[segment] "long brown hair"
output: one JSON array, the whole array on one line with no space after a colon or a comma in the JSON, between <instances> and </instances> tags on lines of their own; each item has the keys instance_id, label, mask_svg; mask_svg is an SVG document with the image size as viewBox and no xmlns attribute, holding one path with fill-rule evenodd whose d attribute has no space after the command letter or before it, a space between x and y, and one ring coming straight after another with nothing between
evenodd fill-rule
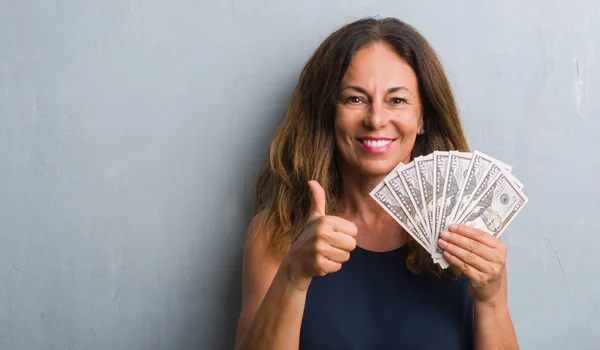
<instances>
[{"instance_id":1,"label":"long brown hair","mask_svg":"<svg viewBox=\"0 0 600 350\"><path fill-rule=\"evenodd\" d=\"M379 42L387 43L412 67L417 77L422 106L425 134L417 137L410 158L428 154L436 150L452 150L469 151L463 132L451 88L439 59L429 44L414 28L395 18L376 19L365 18L346 25L333 32L315 51L301 72L298 83L292 94L283 119L273 136L267 161L257 180L255 191L255 210L262 213L255 234L264 236L271 252L283 256L301 232L308 217L311 203L308 180L317 180L326 192L328 212L335 209L336 200L341 192L335 147L333 123L339 86L352 57L361 48ZM441 269L433 264L429 253L414 241L409 239L410 251L407 261L408 268L415 273L426 272L439 275Z\"/></svg>"}]
</instances>

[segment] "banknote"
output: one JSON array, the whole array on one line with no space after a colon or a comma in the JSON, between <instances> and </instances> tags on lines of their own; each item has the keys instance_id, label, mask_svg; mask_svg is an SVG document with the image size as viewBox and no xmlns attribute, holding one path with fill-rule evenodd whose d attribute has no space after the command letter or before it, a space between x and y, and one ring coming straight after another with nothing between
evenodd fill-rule
<instances>
[{"instance_id":1,"label":"banknote","mask_svg":"<svg viewBox=\"0 0 600 350\"><path fill-rule=\"evenodd\" d=\"M460 188L461 188L465 178L472 158L472 154L464 152L450 151L448 161L448 173L446 177L444 192L444 200L440 217L441 217L441 221L440 230L446 230L448 225L452 223L452 217L450 216L457 202Z\"/></svg>"},{"instance_id":2,"label":"banknote","mask_svg":"<svg viewBox=\"0 0 600 350\"><path fill-rule=\"evenodd\" d=\"M370 192L370 196L378 203L382 206L384 210L394 218L407 233L427 250L429 250L429 247L425 240L409 218L405 209L400 202L397 201L392 191L385 182L382 182Z\"/></svg>"},{"instance_id":3,"label":"banknote","mask_svg":"<svg viewBox=\"0 0 600 350\"><path fill-rule=\"evenodd\" d=\"M461 188L457 197L458 199L456 204L453 210L450 214L451 220L455 221L463 211L466 205L468 204L472 194L487 172L493 163L493 159L490 157L478 151L473 152L471 161Z\"/></svg>"},{"instance_id":4,"label":"banknote","mask_svg":"<svg viewBox=\"0 0 600 350\"><path fill-rule=\"evenodd\" d=\"M431 155L416 157L413 161L415 165L419 187L420 190L424 208L427 212L427 219L429 226L430 236L434 229L433 206L434 208L433 179L433 155Z\"/></svg>"},{"instance_id":5,"label":"banknote","mask_svg":"<svg viewBox=\"0 0 600 350\"><path fill-rule=\"evenodd\" d=\"M511 179L506 172L503 171L495 177L490 185L487 189L474 203L465 215L460 223L489 232L496 237L500 236L528 201L528 199Z\"/></svg>"},{"instance_id":6,"label":"banknote","mask_svg":"<svg viewBox=\"0 0 600 350\"><path fill-rule=\"evenodd\" d=\"M418 216L426 229L428 237L431 237L431 231L428 218L427 211L419 184L416 167L414 162L412 162L408 165L396 169L406 190L410 193L411 200L418 212Z\"/></svg>"},{"instance_id":7,"label":"banknote","mask_svg":"<svg viewBox=\"0 0 600 350\"><path fill-rule=\"evenodd\" d=\"M432 246L429 237L428 230L426 230L422 221L419 216L419 212L411 199L411 195L405 187L398 173L398 169L402 169L402 165L390 173L384 180L384 181L392 191L395 196L397 201L401 203L402 207L406 209L406 213L413 226L418 230L425 241L427 243L428 249Z\"/></svg>"},{"instance_id":8,"label":"banknote","mask_svg":"<svg viewBox=\"0 0 600 350\"><path fill-rule=\"evenodd\" d=\"M524 186L511 172L513 167L499 160L488 155L486 155L488 159L490 159L495 163L501 168L507 171L506 175L508 176L510 180L514 182L521 190ZM477 151L476 150L477 153L482 154L481 152Z\"/></svg>"},{"instance_id":9,"label":"banknote","mask_svg":"<svg viewBox=\"0 0 600 350\"><path fill-rule=\"evenodd\" d=\"M471 199L475 200L485 191L486 191L492 180L498 176L502 170L497 163L492 163L485 174L478 183L473 192L470 199L468 204L463 208L462 212L457 213L457 216L452 219L459 222L463 215L471 208L468 207L474 204Z\"/></svg>"},{"instance_id":10,"label":"banknote","mask_svg":"<svg viewBox=\"0 0 600 350\"><path fill-rule=\"evenodd\" d=\"M440 217L442 205L444 201L444 186L446 177L448 170L448 152L438 151L433 152L434 166L433 176L434 188L434 230L432 233L433 237L432 241L437 243L440 233L441 217ZM434 260L441 258L443 253L439 247L435 244L435 250L433 256Z\"/></svg>"}]
</instances>

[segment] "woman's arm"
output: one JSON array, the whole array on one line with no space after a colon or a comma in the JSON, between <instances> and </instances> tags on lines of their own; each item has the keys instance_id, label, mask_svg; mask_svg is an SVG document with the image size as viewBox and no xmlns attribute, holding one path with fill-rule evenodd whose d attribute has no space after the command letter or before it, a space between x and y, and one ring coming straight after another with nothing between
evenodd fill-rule
<instances>
[{"instance_id":1,"label":"woman's arm","mask_svg":"<svg viewBox=\"0 0 600 350\"><path fill-rule=\"evenodd\" d=\"M264 235L257 235L257 239L246 245L244 260L242 310L240 317L236 342L236 350L248 349L255 350L267 349L279 350L298 349L301 324L308 288L313 276L321 276L338 271L349 258L356 245L355 237L358 229L355 224L340 217L326 215L325 211L326 205L325 192L317 181L310 181L309 185L312 193L312 204L311 213L302 232L291 247L281 262L269 253ZM259 216L250 225L249 234L253 235Z\"/></svg>"},{"instance_id":2,"label":"woman's arm","mask_svg":"<svg viewBox=\"0 0 600 350\"><path fill-rule=\"evenodd\" d=\"M239 319L236 340L235 350L258 349L298 349L299 343L299 333L306 297L306 289L298 288L290 279L290 274L280 268L280 261L268 253L265 239L259 235L252 243L247 243L244 252L242 291L242 307ZM250 225L248 236L252 235L259 218L255 217Z\"/></svg>"},{"instance_id":3,"label":"woman's arm","mask_svg":"<svg viewBox=\"0 0 600 350\"><path fill-rule=\"evenodd\" d=\"M502 289L496 299L485 302L474 300L474 347L476 350L493 349L519 349L516 335L510 315L507 302L506 273L506 269L502 278Z\"/></svg>"},{"instance_id":4,"label":"woman's arm","mask_svg":"<svg viewBox=\"0 0 600 350\"><path fill-rule=\"evenodd\" d=\"M449 263L462 271L469 279L468 289L474 303L474 348L478 350L499 349L518 349L518 343L507 305L507 279L505 265L507 247L498 238L484 231L463 225L449 225L448 231L441 232L441 238L438 244L444 252L444 257Z\"/></svg>"}]
</instances>

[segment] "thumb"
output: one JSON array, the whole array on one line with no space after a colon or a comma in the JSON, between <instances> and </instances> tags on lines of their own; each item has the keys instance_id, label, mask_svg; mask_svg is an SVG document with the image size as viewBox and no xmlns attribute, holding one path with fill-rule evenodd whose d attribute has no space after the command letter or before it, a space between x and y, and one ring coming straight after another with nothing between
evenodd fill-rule
<instances>
[{"instance_id":1,"label":"thumb","mask_svg":"<svg viewBox=\"0 0 600 350\"><path fill-rule=\"evenodd\" d=\"M311 180L309 183L310 190L312 194L311 216L325 216L326 214L325 210L326 206L326 199L325 192L321 185L315 180Z\"/></svg>"}]
</instances>

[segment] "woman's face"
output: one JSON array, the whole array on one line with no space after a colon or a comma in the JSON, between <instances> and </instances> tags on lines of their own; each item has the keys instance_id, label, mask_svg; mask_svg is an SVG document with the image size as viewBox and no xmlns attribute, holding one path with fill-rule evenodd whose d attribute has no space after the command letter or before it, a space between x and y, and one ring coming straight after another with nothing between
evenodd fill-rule
<instances>
[{"instance_id":1,"label":"woman's face","mask_svg":"<svg viewBox=\"0 0 600 350\"><path fill-rule=\"evenodd\" d=\"M417 134L422 127L421 101L418 92L417 78L411 67L386 44L378 43L360 50L354 55L342 79L338 101L336 105L335 128L336 145L342 172L356 172L356 175L364 175L377 177L388 174L400 162L408 163Z\"/></svg>"}]
</instances>

